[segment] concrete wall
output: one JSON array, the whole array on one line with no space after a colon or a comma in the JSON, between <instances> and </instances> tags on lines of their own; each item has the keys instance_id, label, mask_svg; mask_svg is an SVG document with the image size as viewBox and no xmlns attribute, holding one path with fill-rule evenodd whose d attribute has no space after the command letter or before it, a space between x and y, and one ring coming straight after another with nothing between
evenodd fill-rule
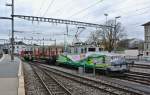
<instances>
[{"instance_id":1,"label":"concrete wall","mask_svg":"<svg viewBox=\"0 0 150 95\"><path fill-rule=\"evenodd\" d=\"M137 50L125 50L125 56L135 56L139 55L139 51Z\"/></svg>"}]
</instances>

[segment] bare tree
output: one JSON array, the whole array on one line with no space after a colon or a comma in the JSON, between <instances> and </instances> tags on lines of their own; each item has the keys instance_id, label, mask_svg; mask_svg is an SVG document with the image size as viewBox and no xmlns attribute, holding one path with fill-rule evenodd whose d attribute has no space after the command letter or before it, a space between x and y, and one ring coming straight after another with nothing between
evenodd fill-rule
<instances>
[{"instance_id":1,"label":"bare tree","mask_svg":"<svg viewBox=\"0 0 150 95\"><path fill-rule=\"evenodd\" d=\"M117 23L115 26L115 21L113 20L109 20L107 23L108 26L113 26L111 27L104 27L101 29L100 29L94 33L91 33L90 38L89 36L89 41L91 42L96 41L94 42L99 42L97 41L101 42L101 46L102 44L105 49L106 50L110 52L115 48L113 47L117 47L117 42L121 39L126 36L125 30L122 26L121 23ZM102 41L99 41L100 40Z\"/></svg>"},{"instance_id":2,"label":"bare tree","mask_svg":"<svg viewBox=\"0 0 150 95\"><path fill-rule=\"evenodd\" d=\"M104 45L105 49L109 51L110 52L116 47L117 49L117 43L120 39L124 39L122 38L126 36L126 35L124 27L123 28L120 22L116 23L116 24L115 26L115 21L113 20L109 20L107 23L108 26L113 26L109 28L107 27L108 28L103 28L103 31L100 31L102 39L102 44Z\"/></svg>"},{"instance_id":3,"label":"bare tree","mask_svg":"<svg viewBox=\"0 0 150 95\"><path fill-rule=\"evenodd\" d=\"M90 34L89 38L88 38L87 42L91 44L95 44L96 45L99 41L100 37L100 33L99 30L95 30L97 31L92 31Z\"/></svg>"}]
</instances>

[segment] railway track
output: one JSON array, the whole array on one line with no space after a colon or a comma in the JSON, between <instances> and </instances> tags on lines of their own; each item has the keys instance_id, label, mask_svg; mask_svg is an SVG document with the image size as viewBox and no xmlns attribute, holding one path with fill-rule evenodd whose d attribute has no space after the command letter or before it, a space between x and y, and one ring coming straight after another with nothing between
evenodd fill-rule
<instances>
[{"instance_id":1,"label":"railway track","mask_svg":"<svg viewBox=\"0 0 150 95\"><path fill-rule=\"evenodd\" d=\"M45 90L46 89L48 93L47 95L72 95L71 92L68 91L61 83L57 81L58 80L54 78L56 77L52 77L54 76L48 74L42 70L37 68L38 67L32 66L33 70L36 74L38 78L39 78L41 82L44 86Z\"/></svg>"},{"instance_id":2,"label":"railway track","mask_svg":"<svg viewBox=\"0 0 150 95\"><path fill-rule=\"evenodd\" d=\"M134 64L133 67L138 68L146 69L150 69L150 65L142 64Z\"/></svg>"},{"instance_id":3,"label":"railway track","mask_svg":"<svg viewBox=\"0 0 150 95\"><path fill-rule=\"evenodd\" d=\"M42 83L35 73L30 66L31 65L25 64L22 66L24 67L24 71L25 85L25 94L28 95L49 95L48 91L47 91Z\"/></svg>"},{"instance_id":4,"label":"railway track","mask_svg":"<svg viewBox=\"0 0 150 95\"><path fill-rule=\"evenodd\" d=\"M69 90L72 94L73 95L106 95L106 94L107 93L104 93L101 91L96 90L95 87L93 90L93 87L88 86L90 85L83 86L82 83L76 81L72 81L74 80L67 78L69 77L64 77L56 74L52 72L45 70L42 68L37 67L40 69L41 69L46 73L52 76L56 79L57 79L58 83L59 81L63 86L64 84L64 88L65 86L68 90L69 88ZM109 95L111 94L107 94L108 95Z\"/></svg>"},{"instance_id":5,"label":"railway track","mask_svg":"<svg viewBox=\"0 0 150 95\"><path fill-rule=\"evenodd\" d=\"M138 72L129 71L131 72L123 74L126 76L122 79L124 79L130 81L131 81L142 84L146 85L150 85L150 79L149 81L150 77L150 74L146 73Z\"/></svg>"},{"instance_id":6,"label":"railway track","mask_svg":"<svg viewBox=\"0 0 150 95\"><path fill-rule=\"evenodd\" d=\"M149 92L148 94L146 93L132 88L132 91L131 88L125 87L117 84L100 81L93 80L89 78L83 77L78 75L72 74L62 71L61 71L57 69L52 68L42 65L38 66L42 69L46 70L47 72L51 72L55 74L56 75L60 76L65 77L68 79L78 82L84 85L86 85L92 87L96 89L98 89L108 94L113 95L149 95Z\"/></svg>"}]
</instances>

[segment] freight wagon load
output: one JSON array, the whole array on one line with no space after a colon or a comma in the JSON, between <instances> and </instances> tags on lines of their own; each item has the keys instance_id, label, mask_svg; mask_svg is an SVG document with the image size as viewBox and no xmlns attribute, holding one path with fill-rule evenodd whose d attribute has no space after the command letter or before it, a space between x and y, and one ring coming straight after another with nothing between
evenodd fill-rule
<instances>
[{"instance_id":1,"label":"freight wagon load","mask_svg":"<svg viewBox=\"0 0 150 95\"><path fill-rule=\"evenodd\" d=\"M95 67L95 68L100 70L115 71L127 71L129 70L128 66L128 62L126 62L125 58L124 58L120 56L118 57L114 56L114 54L97 53L86 53L88 54L72 55L59 55L56 61L61 65L68 66L76 68L81 67L88 69L93 69L94 65Z\"/></svg>"}]
</instances>

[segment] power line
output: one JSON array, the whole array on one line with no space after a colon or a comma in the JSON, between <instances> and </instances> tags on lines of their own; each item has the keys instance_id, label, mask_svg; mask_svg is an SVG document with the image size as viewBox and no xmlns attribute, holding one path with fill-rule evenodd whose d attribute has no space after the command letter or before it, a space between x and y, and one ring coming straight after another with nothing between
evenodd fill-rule
<instances>
[{"instance_id":1,"label":"power line","mask_svg":"<svg viewBox=\"0 0 150 95\"><path fill-rule=\"evenodd\" d=\"M52 12L55 14L57 12L58 13L60 13L61 9L65 7L63 6L63 7L57 10L56 11L56 12ZM113 6L112 2L111 5L108 6ZM65 4L64 5L69 5L67 4L69 3ZM81 12L82 13L85 11ZM74 0L70 0L72 1ZM71 7L70 9L72 9ZM102 1L103 1L104 0L102 0ZM121 2L122 2L122 1L121 0ZM97 3L97 2L96 1L96 3ZM95 4L95 3L94 2L94 4Z\"/></svg>"},{"instance_id":2,"label":"power line","mask_svg":"<svg viewBox=\"0 0 150 95\"><path fill-rule=\"evenodd\" d=\"M51 13L54 14L59 12L64 8L67 6L69 5L67 4L73 3L71 2L75 0L72 0L66 3L58 9L55 11Z\"/></svg>"},{"instance_id":3,"label":"power line","mask_svg":"<svg viewBox=\"0 0 150 95\"><path fill-rule=\"evenodd\" d=\"M146 6L147 7L140 8L133 11L129 11L132 12L132 15L133 13L143 10L144 9L150 8L150 6ZM128 14L129 12L124 12L123 15L125 14L125 15ZM87 17L88 15L84 15L82 18L84 18ZM129 16L127 15L127 17ZM136 13L136 14L138 14ZM119 10L120 10L120 9ZM114 12L114 11L113 11ZM126 16L125 17L126 17Z\"/></svg>"},{"instance_id":4,"label":"power line","mask_svg":"<svg viewBox=\"0 0 150 95\"><path fill-rule=\"evenodd\" d=\"M150 8L149 6L146 7L137 9L133 11L129 11L133 13L132 14L128 14L128 16L126 12L124 17L122 14L122 18L124 19L130 17L136 16L140 16L146 14L148 14L149 10L146 10L142 12L138 13L137 12L142 10L145 9ZM87 16L89 15L85 15L84 18ZM103 20L102 22L104 22ZM82 18L83 18L83 17L82 16Z\"/></svg>"},{"instance_id":5,"label":"power line","mask_svg":"<svg viewBox=\"0 0 150 95\"><path fill-rule=\"evenodd\" d=\"M150 6L145 6L147 7L140 8L132 11L126 12L121 12L125 15L128 14L132 12L132 14L136 13L135 14L140 11L146 9L150 8Z\"/></svg>"},{"instance_id":6,"label":"power line","mask_svg":"<svg viewBox=\"0 0 150 95\"><path fill-rule=\"evenodd\" d=\"M91 5L86 8L79 11L70 16L69 18L73 16L77 15L81 13L94 6L98 4L103 1L105 0L101 0L97 2L95 2L95 3ZM123 1L119 2L119 3L123 3L121 2ZM113 4L110 5L113 6Z\"/></svg>"},{"instance_id":7,"label":"power line","mask_svg":"<svg viewBox=\"0 0 150 95\"><path fill-rule=\"evenodd\" d=\"M146 14L150 11L148 10L145 11L141 13L137 13L133 15L128 15L123 17L126 18L136 16L140 16L145 14L146 12Z\"/></svg>"},{"instance_id":8,"label":"power line","mask_svg":"<svg viewBox=\"0 0 150 95\"><path fill-rule=\"evenodd\" d=\"M119 10L123 10L124 8L124 10L128 9L132 9L133 7L134 6L129 7L128 6L126 7L118 8ZM136 4L136 6L148 4L147 8L148 6L149 8L149 2L147 2L143 4L139 3L141 4ZM106 10L109 11L113 11L111 10ZM134 7L134 8L135 8L136 7Z\"/></svg>"},{"instance_id":9,"label":"power line","mask_svg":"<svg viewBox=\"0 0 150 95\"><path fill-rule=\"evenodd\" d=\"M69 18L79 14L92 7L93 7L103 1L105 0L98 0L100 1L96 2L93 4L77 12L68 17Z\"/></svg>"},{"instance_id":10,"label":"power line","mask_svg":"<svg viewBox=\"0 0 150 95\"><path fill-rule=\"evenodd\" d=\"M55 0L53 0L49 3L48 7L44 13L43 16L43 18L51 7L53 3Z\"/></svg>"},{"instance_id":11,"label":"power line","mask_svg":"<svg viewBox=\"0 0 150 95\"><path fill-rule=\"evenodd\" d=\"M43 0L41 4L39 9L36 14L37 16L39 14L40 17L40 12L42 8L45 3L44 1L46 0Z\"/></svg>"}]
</instances>

